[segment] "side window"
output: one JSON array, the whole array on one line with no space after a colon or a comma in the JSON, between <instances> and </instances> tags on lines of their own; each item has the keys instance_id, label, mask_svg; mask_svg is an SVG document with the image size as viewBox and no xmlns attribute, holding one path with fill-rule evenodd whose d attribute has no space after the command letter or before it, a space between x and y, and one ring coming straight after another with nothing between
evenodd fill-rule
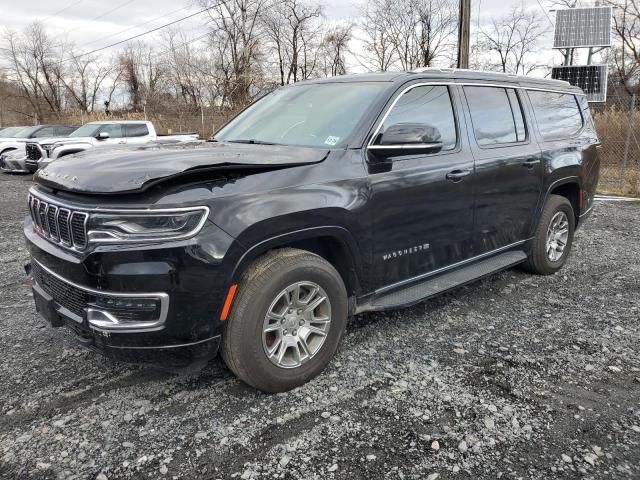
<instances>
[{"instance_id":1,"label":"side window","mask_svg":"<svg viewBox=\"0 0 640 480\"><path fill-rule=\"evenodd\" d=\"M49 126L41 128L31 136L33 137L31 138L39 138L50 137L55 136L55 127L53 126Z\"/></svg>"},{"instance_id":2,"label":"side window","mask_svg":"<svg viewBox=\"0 0 640 480\"><path fill-rule=\"evenodd\" d=\"M139 137L148 135L149 131L147 125L143 123L138 124L125 124L126 132L126 137Z\"/></svg>"},{"instance_id":3,"label":"side window","mask_svg":"<svg viewBox=\"0 0 640 480\"><path fill-rule=\"evenodd\" d=\"M541 136L546 140L551 140L571 137L579 131L583 125L583 120L578 103L574 95L542 91L534 91L532 90L528 92L533 108Z\"/></svg>"},{"instance_id":4,"label":"side window","mask_svg":"<svg viewBox=\"0 0 640 480\"><path fill-rule=\"evenodd\" d=\"M384 132L390 126L401 123L417 123L429 125L438 129L440 133L443 145L441 151L453 150L457 143L456 122L448 87L439 85L435 86L426 85L416 87L406 92L400 97L387 116L380 131Z\"/></svg>"},{"instance_id":5,"label":"side window","mask_svg":"<svg viewBox=\"0 0 640 480\"><path fill-rule=\"evenodd\" d=\"M63 126L59 126L55 128L57 129L55 134L61 136L66 136L68 135L76 129L77 129L77 127Z\"/></svg>"},{"instance_id":6,"label":"side window","mask_svg":"<svg viewBox=\"0 0 640 480\"><path fill-rule=\"evenodd\" d=\"M526 140L526 133L521 105L514 89L495 87L474 86L464 88L472 120L475 137L479 146L488 146L520 142Z\"/></svg>"},{"instance_id":7,"label":"side window","mask_svg":"<svg viewBox=\"0 0 640 480\"><path fill-rule=\"evenodd\" d=\"M100 132L105 132L109 133L111 139L112 138L119 138L123 137L122 126L123 125L117 124L106 124L108 125L104 125L101 129Z\"/></svg>"}]
</instances>

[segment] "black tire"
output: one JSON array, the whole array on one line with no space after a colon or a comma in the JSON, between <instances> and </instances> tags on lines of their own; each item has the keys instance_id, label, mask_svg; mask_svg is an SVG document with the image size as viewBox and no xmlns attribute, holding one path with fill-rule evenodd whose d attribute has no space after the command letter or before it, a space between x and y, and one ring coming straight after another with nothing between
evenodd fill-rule
<instances>
[{"instance_id":1,"label":"black tire","mask_svg":"<svg viewBox=\"0 0 640 480\"><path fill-rule=\"evenodd\" d=\"M572 245L575 228L575 214L572 205L568 199L562 196L556 195L550 195L542 211L534 237L531 243L531 248L528 259L524 264L524 268L529 272L542 275L549 275L553 274L562 268L568 258ZM568 235L566 244L560 257L554 261L550 259L547 253L547 240L548 230L552 221L560 211L564 213L566 217L568 225Z\"/></svg>"},{"instance_id":2,"label":"black tire","mask_svg":"<svg viewBox=\"0 0 640 480\"><path fill-rule=\"evenodd\" d=\"M348 302L346 289L343 280L335 268L321 257L306 251L288 248L273 251L255 261L247 270L239 283L235 299L223 333L221 354L226 365L244 382L260 390L273 393L287 391L305 383L322 372L334 355L342 338L348 315ZM312 282L323 289L329 302L331 314L327 332L316 353L298 367L284 368L271 362L263 345L263 323L271 305L282 291L297 282Z\"/></svg>"}]
</instances>

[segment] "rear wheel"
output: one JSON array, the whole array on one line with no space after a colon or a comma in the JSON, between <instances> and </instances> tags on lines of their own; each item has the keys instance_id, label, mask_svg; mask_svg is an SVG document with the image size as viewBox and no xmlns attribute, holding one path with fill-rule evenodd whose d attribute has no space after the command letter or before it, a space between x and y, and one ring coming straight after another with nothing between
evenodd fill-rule
<instances>
[{"instance_id":1,"label":"rear wheel","mask_svg":"<svg viewBox=\"0 0 640 480\"><path fill-rule=\"evenodd\" d=\"M531 247L531 252L524 266L528 270L534 273L545 275L553 274L561 268L566 261L571 249L575 227L575 216L573 207L567 198L557 195L550 195L540 217L539 223Z\"/></svg>"},{"instance_id":2,"label":"rear wheel","mask_svg":"<svg viewBox=\"0 0 640 480\"><path fill-rule=\"evenodd\" d=\"M272 252L259 259L250 267L241 280L231 313L223 335L222 356L228 367L242 380L256 388L269 392L279 392L289 390L305 383L319 374L326 366L337 350L346 322L348 310L346 289L341 277L333 266L317 255L302 250L285 249Z\"/></svg>"}]
</instances>

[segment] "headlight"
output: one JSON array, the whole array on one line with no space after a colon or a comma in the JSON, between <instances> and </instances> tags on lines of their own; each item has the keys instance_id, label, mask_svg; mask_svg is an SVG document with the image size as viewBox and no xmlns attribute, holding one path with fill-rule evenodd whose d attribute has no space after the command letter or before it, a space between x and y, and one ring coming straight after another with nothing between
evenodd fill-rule
<instances>
[{"instance_id":1,"label":"headlight","mask_svg":"<svg viewBox=\"0 0 640 480\"><path fill-rule=\"evenodd\" d=\"M190 209L184 209L141 212L126 212L92 213L89 218L88 231L88 238L91 243L118 243L141 242L171 240L188 238L197 234L205 223L209 211L207 207L198 207Z\"/></svg>"}]
</instances>

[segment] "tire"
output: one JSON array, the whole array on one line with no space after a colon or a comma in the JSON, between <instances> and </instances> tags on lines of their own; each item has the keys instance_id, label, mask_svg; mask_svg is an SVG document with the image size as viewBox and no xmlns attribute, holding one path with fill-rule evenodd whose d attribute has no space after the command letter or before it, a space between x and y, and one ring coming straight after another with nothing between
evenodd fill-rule
<instances>
[{"instance_id":1,"label":"tire","mask_svg":"<svg viewBox=\"0 0 640 480\"><path fill-rule=\"evenodd\" d=\"M287 391L305 383L322 372L336 352L344 331L348 314L348 302L346 289L343 280L335 268L321 257L306 251L288 248L270 252L253 263L241 278L233 305L223 333L222 348L222 357L229 369L244 382L260 390L271 393ZM295 306L296 284L299 288L297 297L308 302L308 307ZM313 307L323 297L327 298L317 306ZM273 350L273 356L268 355L267 350ZM294 287L286 293L287 287ZM285 348L292 342L296 344ZM315 297L310 296L316 290ZM265 333L265 329L274 330Z\"/></svg>"},{"instance_id":2,"label":"tire","mask_svg":"<svg viewBox=\"0 0 640 480\"><path fill-rule=\"evenodd\" d=\"M563 196L555 195L550 195L542 211L531 246L529 257L523 266L529 272L542 275L550 275L560 270L568 258L572 245L575 228L575 213L569 200ZM559 228L555 229L556 233L563 231L562 224L555 223L561 220L566 223L566 238L557 235L556 248L551 244L552 253L549 253L547 241L553 223ZM563 242L562 252L558 250Z\"/></svg>"}]
</instances>

